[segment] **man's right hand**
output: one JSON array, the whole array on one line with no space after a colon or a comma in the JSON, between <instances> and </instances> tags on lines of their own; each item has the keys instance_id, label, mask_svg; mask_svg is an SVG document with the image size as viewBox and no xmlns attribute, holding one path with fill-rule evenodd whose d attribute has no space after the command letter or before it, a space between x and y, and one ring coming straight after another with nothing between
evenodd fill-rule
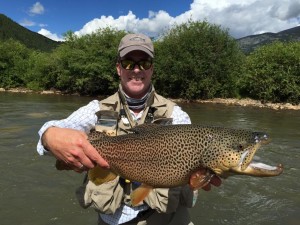
<instances>
[{"instance_id":1,"label":"man's right hand","mask_svg":"<svg viewBox=\"0 0 300 225\"><path fill-rule=\"evenodd\" d=\"M50 127L45 132L42 137L42 143L47 150L53 153L56 158L61 161L68 165L68 167L78 172L81 172L93 168L97 164L105 168L109 167L108 163L103 159L97 151L90 143L87 139L87 136L84 132L73 129L66 128Z\"/></svg>"}]
</instances>

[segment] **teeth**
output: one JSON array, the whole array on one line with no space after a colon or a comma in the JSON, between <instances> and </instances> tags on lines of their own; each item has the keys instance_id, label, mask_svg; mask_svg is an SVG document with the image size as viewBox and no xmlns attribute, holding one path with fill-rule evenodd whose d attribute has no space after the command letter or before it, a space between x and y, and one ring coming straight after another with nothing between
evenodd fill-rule
<instances>
[{"instance_id":1,"label":"teeth","mask_svg":"<svg viewBox=\"0 0 300 225\"><path fill-rule=\"evenodd\" d=\"M244 161L245 157L248 155L249 151L248 149L247 151L246 151L242 154L239 162L239 166L241 166Z\"/></svg>"},{"instance_id":2,"label":"teeth","mask_svg":"<svg viewBox=\"0 0 300 225\"><path fill-rule=\"evenodd\" d=\"M133 77L129 79L133 79L137 81L139 80L143 80L143 78L139 77Z\"/></svg>"}]
</instances>

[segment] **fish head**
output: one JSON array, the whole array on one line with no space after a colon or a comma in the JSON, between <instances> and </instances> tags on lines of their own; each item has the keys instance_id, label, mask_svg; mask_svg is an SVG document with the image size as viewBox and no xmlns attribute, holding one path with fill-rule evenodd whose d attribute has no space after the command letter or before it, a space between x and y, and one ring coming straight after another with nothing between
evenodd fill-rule
<instances>
[{"instance_id":1,"label":"fish head","mask_svg":"<svg viewBox=\"0 0 300 225\"><path fill-rule=\"evenodd\" d=\"M254 157L258 149L263 145L270 143L270 139L266 133L262 132L254 132L246 130L230 129L225 130L213 140L210 147L210 151L205 152L213 152L213 160L209 162L209 155L204 156L204 161L206 158L206 165L220 177L225 178L232 175L239 174L264 177L267 176L276 176L282 173L283 169L282 165L280 164L277 166L270 166L266 164L254 162Z\"/></svg>"}]
</instances>

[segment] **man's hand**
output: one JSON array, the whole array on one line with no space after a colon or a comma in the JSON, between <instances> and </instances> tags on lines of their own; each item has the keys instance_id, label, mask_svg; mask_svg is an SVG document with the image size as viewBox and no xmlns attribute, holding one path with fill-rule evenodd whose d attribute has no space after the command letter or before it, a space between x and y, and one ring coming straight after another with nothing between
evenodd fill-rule
<instances>
[{"instance_id":1,"label":"man's hand","mask_svg":"<svg viewBox=\"0 0 300 225\"><path fill-rule=\"evenodd\" d=\"M211 189L211 185L217 186L217 187L221 185L221 181L222 182L220 178L214 174L213 174L208 170L203 168L195 172L191 175L189 184L191 189L194 190L196 190L201 188L206 191L208 191Z\"/></svg>"},{"instance_id":2,"label":"man's hand","mask_svg":"<svg viewBox=\"0 0 300 225\"><path fill-rule=\"evenodd\" d=\"M101 157L95 148L91 145L87 139L87 135L83 132L77 130L66 128L50 127L45 132L42 137L42 143L47 150L51 151L56 158L60 161L64 162L69 168L79 172L93 168L97 164L105 168L109 167L108 163Z\"/></svg>"}]
</instances>

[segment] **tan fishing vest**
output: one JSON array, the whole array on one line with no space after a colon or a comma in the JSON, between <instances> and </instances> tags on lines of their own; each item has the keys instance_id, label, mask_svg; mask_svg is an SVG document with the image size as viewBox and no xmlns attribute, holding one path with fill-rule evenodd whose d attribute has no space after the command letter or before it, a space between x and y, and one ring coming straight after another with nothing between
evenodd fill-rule
<instances>
[{"instance_id":1,"label":"tan fishing vest","mask_svg":"<svg viewBox=\"0 0 300 225\"><path fill-rule=\"evenodd\" d=\"M158 119L165 118L170 118L173 111L173 108L176 104L169 100L156 93L152 87L152 91L146 102L146 105L142 115L141 119L137 122L133 120L128 106L125 98L120 91L117 92L113 95L101 101L100 102L100 111L96 113L99 120L99 114L101 117L101 113L105 112L105 116L109 121L109 114L116 119L117 123L115 128L118 136L119 135L126 133L125 131L138 125L146 123L150 123ZM112 113L106 113L110 111Z\"/></svg>"},{"instance_id":2,"label":"tan fishing vest","mask_svg":"<svg viewBox=\"0 0 300 225\"><path fill-rule=\"evenodd\" d=\"M166 188L156 188L151 191L144 201L151 208L142 212L147 212L145 216L137 217L139 222L133 222L127 224L146 224L149 218L149 224L169 224L170 220L175 221L173 224L189 224L190 219L186 207L192 207L193 197L193 190L192 192L188 185L183 188L174 188L170 189ZM113 128L117 130L117 135L125 134L127 129L145 123L149 123L162 118L170 118L172 114L175 103L157 94L152 87L152 92L147 101L141 119L137 122L132 119L129 109L124 97L119 91L113 95L101 101L100 102L100 110L97 114L97 116L105 111L104 116L106 120L104 123L113 124L109 121L116 121L117 125ZM130 206L130 193L133 189L134 182L131 182L120 177L109 182L107 182L98 186L87 180L77 191L77 196L80 204L84 209L90 206L102 213L111 214L115 213L122 203ZM129 122L125 124L122 117L126 117ZM188 222L178 222L187 217ZM185 210L182 214L180 209ZM101 222L98 224L107 224Z\"/></svg>"}]
</instances>

